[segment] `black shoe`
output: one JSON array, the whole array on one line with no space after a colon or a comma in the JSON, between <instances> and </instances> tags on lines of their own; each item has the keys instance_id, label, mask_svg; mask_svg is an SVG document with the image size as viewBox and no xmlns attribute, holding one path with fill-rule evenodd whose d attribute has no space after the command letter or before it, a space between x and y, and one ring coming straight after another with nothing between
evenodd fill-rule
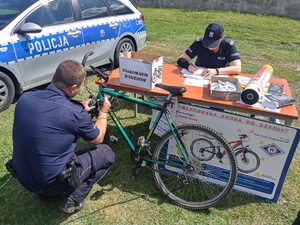
<instances>
[{"instance_id":1,"label":"black shoe","mask_svg":"<svg viewBox=\"0 0 300 225\"><path fill-rule=\"evenodd\" d=\"M61 209L65 212L70 214L73 213L80 211L83 208L84 204L84 200L81 202L76 202L72 199L70 197L66 197L62 202L60 205L60 209Z\"/></svg>"}]
</instances>

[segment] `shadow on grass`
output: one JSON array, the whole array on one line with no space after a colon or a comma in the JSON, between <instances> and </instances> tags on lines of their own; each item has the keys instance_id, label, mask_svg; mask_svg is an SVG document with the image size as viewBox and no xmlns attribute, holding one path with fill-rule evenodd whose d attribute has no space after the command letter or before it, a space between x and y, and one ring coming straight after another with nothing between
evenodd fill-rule
<instances>
[{"instance_id":1,"label":"shadow on grass","mask_svg":"<svg viewBox=\"0 0 300 225\"><path fill-rule=\"evenodd\" d=\"M59 201L55 201L46 204L37 202L33 197L33 195L19 184L19 182L14 178L10 178L10 176L7 172L7 174L0 178L0 183L2 184L7 183L1 188L0 195L0 212L1 210L0 219L0 224L43 224L47 225L54 224L58 224L64 221L68 218L65 214L58 209ZM54 223L54 217L56 221Z\"/></svg>"}]
</instances>

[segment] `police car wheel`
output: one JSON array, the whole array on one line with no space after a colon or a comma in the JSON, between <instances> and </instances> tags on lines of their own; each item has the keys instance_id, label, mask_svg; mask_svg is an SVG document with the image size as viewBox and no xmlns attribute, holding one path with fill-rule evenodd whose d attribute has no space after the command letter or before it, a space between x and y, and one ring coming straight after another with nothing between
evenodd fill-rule
<instances>
[{"instance_id":1,"label":"police car wheel","mask_svg":"<svg viewBox=\"0 0 300 225\"><path fill-rule=\"evenodd\" d=\"M127 52L136 51L136 48L132 40L128 38L123 38L125 39L121 39L117 45L116 50L115 48L114 61L114 67L117 68L119 67L119 57L121 53Z\"/></svg>"},{"instance_id":2,"label":"police car wheel","mask_svg":"<svg viewBox=\"0 0 300 225\"><path fill-rule=\"evenodd\" d=\"M0 72L0 112L1 112L8 108L9 106L12 102L14 98L15 94L15 88L13 83L9 76L2 72Z\"/></svg>"}]
</instances>

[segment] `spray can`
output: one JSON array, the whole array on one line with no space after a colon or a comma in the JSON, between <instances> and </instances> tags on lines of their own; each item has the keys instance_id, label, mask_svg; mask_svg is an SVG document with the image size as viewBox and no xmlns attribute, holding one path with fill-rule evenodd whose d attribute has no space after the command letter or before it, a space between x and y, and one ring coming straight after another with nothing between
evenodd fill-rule
<instances>
[{"instance_id":1,"label":"spray can","mask_svg":"<svg viewBox=\"0 0 300 225\"><path fill-rule=\"evenodd\" d=\"M267 64L260 68L260 69L255 75L249 82L242 93L241 96L242 101L247 104L252 105L258 102L262 93L268 82L271 77L273 70L272 66L271 66Z\"/></svg>"}]
</instances>

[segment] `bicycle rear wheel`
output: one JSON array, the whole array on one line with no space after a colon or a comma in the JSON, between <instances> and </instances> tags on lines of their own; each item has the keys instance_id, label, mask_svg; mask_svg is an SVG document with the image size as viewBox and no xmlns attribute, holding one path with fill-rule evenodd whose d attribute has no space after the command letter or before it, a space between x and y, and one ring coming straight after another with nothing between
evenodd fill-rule
<instances>
[{"instance_id":1,"label":"bicycle rear wheel","mask_svg":"<svg viewBox=\"0 0 300 225\"><path fill-rule=\"evenodd\" d=\"M211 207L215 205L225 198L231 191L235 182L237 174L236 161L230 146L222 136L212 129L201 125L188 125L184 124L177 128L187 152L187 156L190 165L187 165L179 149L176 141L173 135L170 131L163 135L159 141L153 153L153 159L158 162L153 163L153 176L159 188L166 197L179 206L190 209L203 209ZM207 143L212 143L211 148L214 148L214 157L208 160L201 160L201 156L204 148L212 152Z\"/></svg>"}]
</instances>

